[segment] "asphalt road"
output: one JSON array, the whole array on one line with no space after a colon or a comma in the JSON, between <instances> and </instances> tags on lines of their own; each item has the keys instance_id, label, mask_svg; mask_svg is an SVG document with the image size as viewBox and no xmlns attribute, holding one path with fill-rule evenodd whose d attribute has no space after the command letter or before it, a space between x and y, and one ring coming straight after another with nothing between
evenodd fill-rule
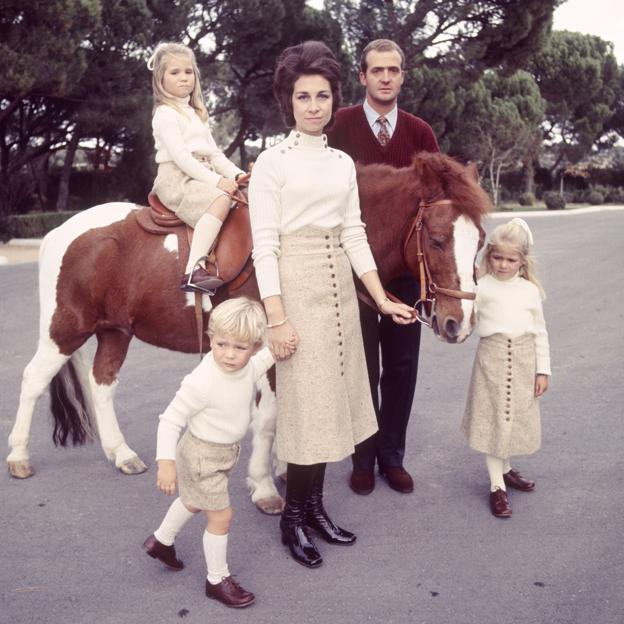
<instances>
[{"instance_id":1,"label":"asphalt road","mask_svg":"<svg viewBox=\"0 0 624 624\"><path fill-rule=\"evenodd\" d=\"M199 518L193 520L177 539L178 552L187 564L184 571L173 574L145 555L140 544L159 522L169 502L155 488L154 456L157 415L172 397L182 376L195 365L196 359L135 343L123 368L117 396L118 417L128 442L151 467L141 476L125 477L106 461L98 444L59 450L52 445L47 396L41 399L34 417L30 449L36 475L22 482L0 474L0 620L15 623L74 624L208 622L300 623L555 624L621 624L624 620L624 507L622 487L624 435L623 414L624 210L527 218L536 236L535 250L548 298L544 305L550 334L553 368L552 386L542 401L543 448L531 457L518 459L515 466L538 483L535 493L511 492L512 520L493 519L487 507L488 481L483 459L468 448L458 430L477 339L460 346L440 344L429 332L424 335L417 392L409 434L406 467L416 476L417 488L411 496L395 493L382 481L370 497L358 497L347 488L349 461L329 467L326 500L329 511L343 526L358 533L358 544L348 549L319 543L325 560L321 570L308 570L293 562L280 542L276 518L262 515L249 502L244 483L249 444L230 483L236 515L229 548L230 570L258 597L255 605L243 611L229 610L203 596L205 572ZM6 440L14 419L22 369L34 353L37 337L36 264L0 266L0 438Z\"/></svg>"}]
</instances>

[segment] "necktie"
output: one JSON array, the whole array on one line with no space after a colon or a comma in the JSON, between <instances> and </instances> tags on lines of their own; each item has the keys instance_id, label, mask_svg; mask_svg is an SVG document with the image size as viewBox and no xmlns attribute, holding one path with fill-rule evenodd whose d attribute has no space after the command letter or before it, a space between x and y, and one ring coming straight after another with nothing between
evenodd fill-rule
<instances>
[{"instance_id":1,"label":"necktie","mask_svg":"<svg viewBox=\"0 0 624 624\"><path fill-rule=\"evenodd\" d=\"M377 120L380 126L379 131L377 135L378 140L381 145L384 146L390 141L390 135L388 127L388 121L384 116L380 116Z\"/></svg>"}]
</instances>

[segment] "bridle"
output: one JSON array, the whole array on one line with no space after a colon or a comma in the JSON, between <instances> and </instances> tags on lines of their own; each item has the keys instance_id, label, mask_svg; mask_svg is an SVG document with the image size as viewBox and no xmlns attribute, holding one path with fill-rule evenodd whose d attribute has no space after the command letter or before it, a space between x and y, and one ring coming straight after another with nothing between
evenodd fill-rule
<instances>
[{"instance_id":1,"label":"bridle","mask_svg":"<svg viewBox=\"0 0 624 624\"><path fill-rule=\"evenodd\" d=\"M418 321L430 328L437 296L441 295L453 298L475 300L475 293L440 287L433 281L422 242L422 235L424 227L423 219L425 210L436 206L447 205L452 205L452 201L448 199L440 199L427 202L421 201L417 212L409 225L403 244L403 260L413 276L419 280L420 288L420 296L413 306ZM358 291L358 297L377 311L377 307L370 297ZM414 237L416 241L416 262L412 262L412 256L407 252ZM387 298L398 303L403 303L400 299L385 290Z\"/></svg>"}]
</instances>

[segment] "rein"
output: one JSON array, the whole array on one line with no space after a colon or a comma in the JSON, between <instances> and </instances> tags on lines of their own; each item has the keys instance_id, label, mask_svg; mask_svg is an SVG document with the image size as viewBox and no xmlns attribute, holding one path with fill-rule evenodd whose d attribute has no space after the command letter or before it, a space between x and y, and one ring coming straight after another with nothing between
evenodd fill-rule
<instances>
[{"instance_id":1,"label":"rein","mask_svg":"<svg viewBox=\"0 0 624 624\"><path fill-rule=\"evenodd\" d=\"M420 296L413 306L418 321L427 326L431 326L431 319L437 295L442 295L454 298L474 300L476 295L466 291L438 287L432 279L426 255L423 249L422 234L424 226L423 219L425 209L437 206L453 204L450 199L440 199L429 202L420 201L418 210L409 227L403 245L403 258L406 265L412 274L418 278L420 286ZM417 265L409 261L408 250L411 240L416 237ZM377 311L377 304L367 295L358 291L358 297L365 303ZM387 298L396 303L404 303L390 292L385 291ZM429 305L430 312L426 312Z\"/></svg>"}]
</instances>

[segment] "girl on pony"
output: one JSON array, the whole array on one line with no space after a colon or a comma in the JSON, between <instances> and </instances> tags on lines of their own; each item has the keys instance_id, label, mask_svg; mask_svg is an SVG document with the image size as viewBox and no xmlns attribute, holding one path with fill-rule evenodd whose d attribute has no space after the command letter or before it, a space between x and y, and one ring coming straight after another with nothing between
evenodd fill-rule
<instances>
[{"instance_id":1,"label":"girl on pony","mask_svg":"<svg viewBox=\"0 0 624 624\"><path fill-rule=\"evenodd\" d=\"M237 463L240 452L240 441L244 436L250 423L250 409L257 381L274 363L268 347L260 350L266 331L266 318L261 304L242 297L223 302L212 311L209 319L208 332L212 349L192 372L184 378L174 398L160 417L157 438L157 487L167 495L174 495L178 484L179 496L171 505L160 526L143 544L148 554L174 570L181 570L185 565L177 558L174 543L175 537L190 518L202 509L208 522L202 537L208 572L205 588L206 595L230 607L247 607L254 602L254 595L241 587L230 574L226 558L228 535L233 515L228 493L228 475ZM186 426L186 430L178 445L179 434Z\"/></svg>"},{"instance_id":2,"label":"girl on pony","mask_svg":"<svg viewBox=\"0 0 624 624\"><path fill-rule=\"evenodd\" d=\"M475 358L465 411L461 427L471 448L484 453L491 484L489 501L492 515L507 519L512 513L507 496L506 487L527 492L532 491L536 483L523 477L510 466L511 456L532 454L540 447L541 430L538 398L548 389L550 370L549 342L542 309L543 289L535 274L533 260L530 254L533 238L527 222L515 217L509 222L495 228L484 251L476 298L477 330L480 340Z\"/></svg>"},{"instance_id":3,"label":"girl on pony","mask_svg":"<svg viewBox=\"0 0 624 624\"><path fill-rule=\"evenodd\" d=\"M158 167L158 173L152 189L159 199L183 221L195 229L184 277L181 284L182 291L212 292L224 282L207 271L207 255L214 244L220 229L229 212L232 202L230 197L248 177L219 150L210 132L207 110L203 102L199 71L193 51L185 45L173 43L160 43L147 64L152 73L154 104L152 124Z\"/></svg>"}]
</instances>

